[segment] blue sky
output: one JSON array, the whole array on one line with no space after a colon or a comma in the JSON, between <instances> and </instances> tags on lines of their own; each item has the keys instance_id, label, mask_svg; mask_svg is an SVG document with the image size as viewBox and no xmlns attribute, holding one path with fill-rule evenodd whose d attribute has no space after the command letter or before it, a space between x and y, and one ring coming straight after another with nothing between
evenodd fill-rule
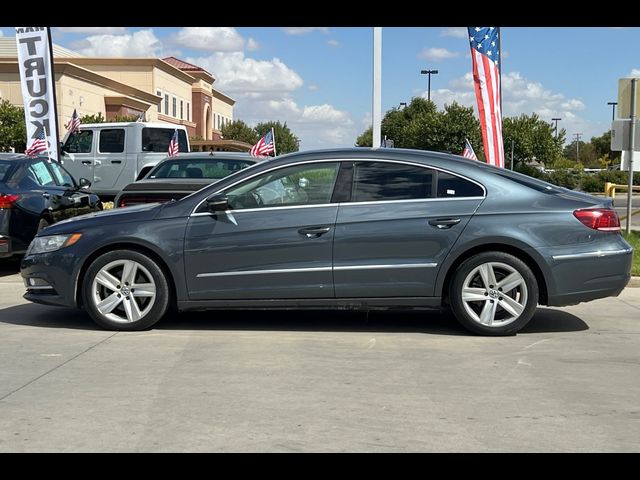
<instances>
[{"instance_id":1,"label":"blue sky","mask_svg":"<svg viewBox=\"0 0 640 480\"><path fill-rule=\"evenodd\" d=\"M105 56L174 56L199 65L212 72L217 79L215 86L237 100L235 117L252 124L267 120L285 120L302 141L301 149L350 146L371 121L372 28L364 27L64 27L54 29L54 42L86 55ZM580 132L585 140L610 128L611 108L606 102L617 100L617 82L620 77L640 74L640 59L631 46L640 42L640 28L578 27L502 27L503 110L506 116L536 112L545 120L560 116L559 127L567 129L567 137ZM427 77L419 74L421 69L438 69L440 73L432 77L431 97L440 107L455 100L467 106L475 106L468 41L464 27L384 27L383 32L383 112L417 96L427 96ZM4 27L1 31L6 36L12 35L12 28Z\"/></svg>"}]
</instances>

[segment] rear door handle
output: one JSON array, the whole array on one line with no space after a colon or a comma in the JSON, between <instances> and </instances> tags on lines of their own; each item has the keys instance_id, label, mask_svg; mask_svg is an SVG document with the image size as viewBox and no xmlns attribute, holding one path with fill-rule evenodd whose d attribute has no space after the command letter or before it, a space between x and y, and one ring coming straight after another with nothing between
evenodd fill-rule
<instances>
[{"instance_id":1,"label":"rear door handle","mask_svg":"<svg viewBox=\"0 0 640 480\"><path fill-rule=\"evenodd\" d=\"M308 238L316 238L330 231L331 227L307 227L309 228L304 228L297 230L301 235L305 235Z\"/></svg>"},{"instance_id":2,"label":"rear door handle","mask_svg":"<svg viewBox=\"0 0 640 480\"><path fill-rule=\"evenodd\" d=\"M461 218L442 218L440 219L429 220L429 224L439 229L447 229L461 222Z\"/></svg>"},{"instance_id":3,"label":"rear door handle","mask_svg":"<svg viewBox=\"0 0 640 480\"><path fill-rule=\"evenodd\" d=\"M84 160L83 159L82 164L87 165L93 164L92 163L92 161L88 160Z\"/></svg>"},{"instance_id":4,"label":"rear door handle","mask_svg":"<svg viewBox=\"0 0 640 480\"><path fill-rule=\"evenodd\" d=\"M114 164L120 164L123 162L120 160L111 160L111 163Z\"/></svg>"}]
</instances>

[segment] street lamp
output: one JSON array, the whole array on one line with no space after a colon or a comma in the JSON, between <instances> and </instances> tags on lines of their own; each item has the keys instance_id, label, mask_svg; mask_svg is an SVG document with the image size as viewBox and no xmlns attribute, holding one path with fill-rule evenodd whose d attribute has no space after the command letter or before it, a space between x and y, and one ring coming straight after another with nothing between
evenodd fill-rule
<instances>
[{"instance_id":1,"label":"street lamp","mask_svg":"<svg viewBox=\"0 0 640 480\"><path fill-rule=\"evenodd\" d=\"M430 91L431 79L431 75L434 74L434 75L439 73L438 70L421 70L421 74L425 74L428 75L428 99L430 102Z\"/></svg>"},{"instance_id":2,"label":"street lamp","mask_svg":"<svg viewBox=\"0 0 640 480\"><path fill-rule=\"evenodd\" d=\"M401 109L404 105L405 108L407 105L407 103L405 102L400 102L399 106Z\"/></svg>"},{"instance_id":3,"label":"street lamp","mask_svg":"<svg viewBox=\"0 0 640 480\"><path fill-rule=\"evenodd\" d=\"M555 136L557 139L558 133L558 121L560 121L563 119L561 118L552 118L552 122L553 120L555 123Z\"/></svg>"},{"instance_id":4,"label":"street lamp","mask_svg":"<svg viewBox=\"0 0 640 480\"><path fill-rule=\"evenodd\" d=\"M612 106L612 122L615 121L615 108L618 103L619 102L607 102L607 104Z\"/></svg>"}]
</instances>

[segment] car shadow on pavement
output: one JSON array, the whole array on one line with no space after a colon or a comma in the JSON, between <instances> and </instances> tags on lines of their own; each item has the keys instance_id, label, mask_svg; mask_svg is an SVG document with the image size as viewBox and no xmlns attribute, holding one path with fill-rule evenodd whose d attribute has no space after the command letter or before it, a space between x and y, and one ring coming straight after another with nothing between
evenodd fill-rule
<instances>
[{"instance_id":1,"label":"car shadow on pavement","mask_svg":"<svg viewBox=\"0 0 640 480\"><path fill-rule=\"evenodd\" d=\"M307 311L257 311L227 310L221 311L170 313L160 322L153 327L154 330L223 330L256 331L383 332L396 333L408 332L443 335L470 335L457 321L450 312L443 311L374 311L370 312L337 310ZM59 307L50 307L33 304L22 304L0 310L0 323L48 328L99 330L86 313L79 310ZM520 333L568 332L588 330L588 325L581 319L567 312L550 308L539 308L531 321Z\"/></svg>"},{"instance_id":2,"label":"car shadow on pavement","mask_svg":"<svg viewBox=\"0 0 640 480\"><path fill-rule=\"evenodd\" d=\"M8 259L0 259L0 277L12 275L19 273L20 269L20 264L21 258L12 258Z\"/></svg>"}]
</instances>

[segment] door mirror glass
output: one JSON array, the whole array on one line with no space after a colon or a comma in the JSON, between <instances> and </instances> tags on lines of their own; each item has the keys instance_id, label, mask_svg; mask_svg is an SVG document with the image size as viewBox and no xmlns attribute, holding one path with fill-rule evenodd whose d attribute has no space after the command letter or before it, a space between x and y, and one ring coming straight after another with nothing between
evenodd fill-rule
<instances>
[{"instance_id":1,"label":"door mirror glass","mask_svg":"<svg viewBox=\"0 0 640 480\"><path fill-rule=\"evenodd\" d=\"M229 204L227 196L223 194L216 194L206 200L207 206L208 211L213 213L218 212L225 211L229 209Z\"/></svg>"},{"instance_id":2,"label":"door mirror glass","mask_svg":"<svg viewBox=\"0 0 640 480\"><path fill-rule=\"evenodd\" d=\"M91 186L91 182L88 179L84 178L80 178L79 181L79 187L82 189L86 189L90 187Z\"/></svg>"}]
</instances>

